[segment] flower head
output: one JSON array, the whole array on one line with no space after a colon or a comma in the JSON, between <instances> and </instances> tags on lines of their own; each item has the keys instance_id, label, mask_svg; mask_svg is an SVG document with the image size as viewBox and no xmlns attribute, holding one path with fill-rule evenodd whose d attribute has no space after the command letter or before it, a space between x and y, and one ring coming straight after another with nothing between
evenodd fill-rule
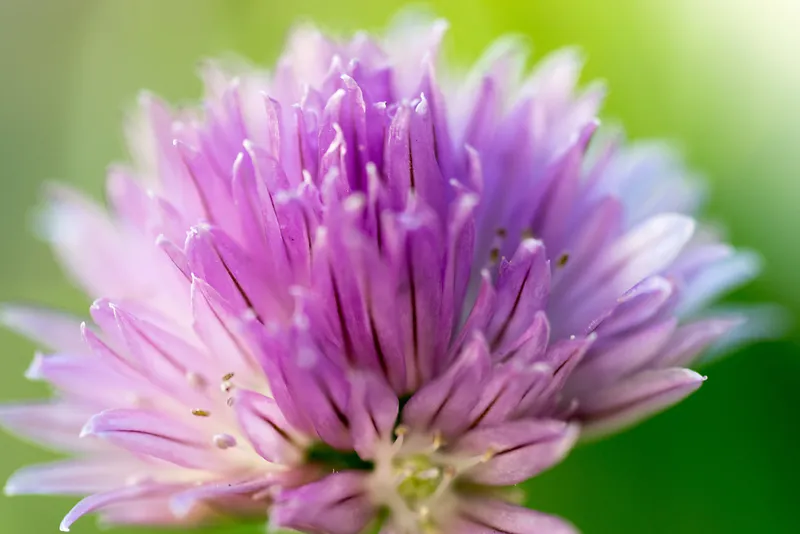
<instances>
[{"instance_id":1,"label":"flower head","mask_svg":"<svg viewBox=\"0 0 800 534\"><path fill-rule=\"evenodd\" d=\"M66 268L94 299L91 325L48 311L7 307L3 319L53 352L36 358L27 376L51 382L58 394L50 401L1 407L4 426L75 455L70 460L22 469L7 483L7 493L88 494L64 519L62 531L85 513L98 511L111 523L184 524L213 520L221 515L268 515L273 524L313 533L354 534L381 523L385 533L574 532L567 522L517 506L509 488L560 462L581 433L609 433L686 397L704 378L684 367L737 323L729 317L692 318L709 300L753 271L753 258L735 252L693 221L700 191L672 153L658 146L627 147L615 136L593 140L603 89L575 90L580 61L570 52L552 55L528 78L521 78L524 50L507 40L493 47L471 76L443 91L437 80L437 54L445 26L438 22L396 32L381 45L363 35L339 43L307 27L294 32L284 56L270 75L208 63L203 70L207 93L202 109L173 110L146 94L129 131L135 166L111 168L108 180L110 214L70 190L54 189L47 224L49 237Z\"/></svg>"}]
</instances>

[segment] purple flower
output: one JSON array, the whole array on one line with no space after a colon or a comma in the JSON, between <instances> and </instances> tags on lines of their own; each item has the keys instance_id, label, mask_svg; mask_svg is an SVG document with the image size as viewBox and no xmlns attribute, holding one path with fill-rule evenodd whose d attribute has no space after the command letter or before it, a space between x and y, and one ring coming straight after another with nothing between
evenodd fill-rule
<instances>
[{"instance_id":1,"label":"purple flower","mask_svg":"<svg viewBox=\"0 0 800 534\"><path fill-rule=\"evenodd\" d=\"M98 511L110 523L184 524L211 521L223 514L268 516L273 524L312 533L353 534L380 523L385 534L514 532L555 534L575 532L567 522L515 505L511 487L560 462L579 436L617 430L678 401L699 387L704 378L684 367L738 323L728 316L697 315L718 294L754 273L753 257L735 252L693 221L701 193L671 151L657 146L625 147L618 135L594 136L603 90L596 86L576 91L580 60L570 51L549 57L530 77L523 78L524 50L507 40L496 44L469 77L440 85L435 66L444 23L398 29L381 45L363 35L338 43L307 27L294 31L285 54L271 74L211 63L202 70L207 90L203 108L174 111L147 94L129 131L135 167L112 167L108 180L110 214L74 192L55 188L47 215L48 235L70 275L94 298L91 325L44 309L6 307L4 323L30 336L52 353L36 357L26 376L50 382L58 393L49 401L0 407L0 421L13 431L72 454L72 459L23 469L10 478L7 494L89 494L65 517L62 531L85 513Z\"/></svg>"}]
</instances>

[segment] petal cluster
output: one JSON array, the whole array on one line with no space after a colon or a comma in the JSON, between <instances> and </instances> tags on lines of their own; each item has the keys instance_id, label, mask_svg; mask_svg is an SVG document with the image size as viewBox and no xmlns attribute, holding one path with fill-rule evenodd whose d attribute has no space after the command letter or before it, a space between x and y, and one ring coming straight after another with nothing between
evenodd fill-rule
<instances>
[{"instance_id":1,"label":"petal cluster","mask_svg":"<svg viewBox=\"0 0 800 534\"><path fill-rule=\"evenodd\" d=\"M272 73L209 62L202 71L207 93L200 108L173 110L152 95L142 95L139 112L127 126L135 164L111 168L108 179L108 212L69 189L52 189L47 234L66 269L94 300L89 323L44 310L7 306L3 322L37 340L49 353L36 356L27 377L50 382L57 393L48 402L0 406L3 426L74 455L67 461L21 469L8 483L6 492L88 495L63 520L62 531L84 514L97 511L110 523L187 524L212 521L226 514L268 516L272 524L312 533L353 534L381 525L385 534L501 532L574 533L567 522L520 507L507 489L560 462L579 436L617 430L686 397L704 378L685 367L739 322L730 316L697 315L718 294L755 273L756 261L721 242L693 219L702 192L674 154L660 146L626 146L618 135L596 134L603 88L576 89L580 61L573 52L557 53L524 77L524 49L508 40L497 43L466 79L438 80L437 59L444 23L396 29L382 44L362 34L347 42L331 40L312 28L298 28Z\"/></svg>"}]
</instances>

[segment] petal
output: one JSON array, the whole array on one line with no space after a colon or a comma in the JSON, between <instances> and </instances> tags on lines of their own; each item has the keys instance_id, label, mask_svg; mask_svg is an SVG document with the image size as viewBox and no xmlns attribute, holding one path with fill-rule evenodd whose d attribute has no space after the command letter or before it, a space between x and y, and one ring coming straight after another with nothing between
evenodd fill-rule
<instances>
[{"instance_id":1,"label":"petal","mask_svg":"<svg viewBox=\"0 0 800 534\"><path fill-rule=\"evenodd\" d=\"M72 508L64 518L60 525L61 532L69 532L72 525L76 520L85 515L102 509L108 506L144 497L168 494L183 487L182 485L170 484L150 483L120 488L108 492L95 494L85 498Z\"/></svg>"},{"instance_id":2,"label":"petal","mask_svg":"<svg viewBox=\"0 0 800 534\"><path fill-rule=\"evenodd\" d=\"M248 384L253 381L253 387L262 385L264 381L263 372L255 357L254 352L245 333L245 327L241 319L215 290L204 281L198 278L193 278L191 292L194 330L213 357L215 368L222 371L220 376L233 373Z\"/></svg>"},{"instance_id":3,"label":"petal","mask_svg":"<svg viewBox=\"0 0 800 534\"><path fill-rule=\"evenodd\" d=\"M547 315L544 311L540 311L535 314L529 327L512 343L506 343L502 350L493 353L493 360L497 363L512 363L515 365L522 365L531 363L542 358L546 351L550 337L550 327Z\"/></svg>"},{"instance_id":4,"label":"petal","mask_svg":"<svg viewBox=\"0 0 800 534\"><path fill-rule=\"evenodd\" d=\"M436 369L443 365L446 354L446 345L450 337L450 324L442 325L442 305L443 279L445 267L445 247L439 221L433 212L413 198L404 212L392 217L385 217L385 227L388 235L386 248L391 256L392 265L397 269L399 286L395 301L395 320L400 323L405 339L406 368L409 389L415 389L430 379Z\"/></svg>"},{"instance_id":5,"label":"petal","mask_svg":"<svg viewBox=\"0 0 800 534\"><path fill-rule=\"evenodd\" d=\"M659 412L681 400L700 387L706 378L688 369L671 368L653 371L645 371L581 400L576 416L584 422L583 437L594 437L617 431Z\"/></svg>"},{"instance_id":6,"label":"petal","mask_svg":"<svg viewBox=\"0 0 800 534\"><path fill-rule=\"evenodd\" d=\"M720 317L700 320L678 327L664 346L655 360L660 368L687 366L691 364L708 348L732 330L742 325L743 319L738 317Z\"/></svg>"},{"instance_id":7,"label":"petal","mask_svg":"<svg viewBox=\"0 0 800 534\"><path fill-rule=\"evenodd\" d=\"M405 406L402 413L402 422L413 428L422 431L440 431L446 436L456 434L469 424L469 414L480 398L476 393L481 391L489 377L490 363L486 342L481 336L475 335L472 341L467 344L460 355L444 375L427 384L414 394Z\"/></svg>"},{"instance_id":8,"label":"petal","mask_svg":"<svg viewBox=\"0 0 800 534\"><path fill-rule=\"evenodd\" d=\"M275 294L276 287L270 287L255 263L241 247L220 229L204 225L192 227L186 242L186 252L192 272L198 277L204 280L239 311L252 310L264 321L285 318L280 298Z\"/></svg>"},{"instance_id":9,"label":"petal","mask_svg":"<svg viewBox=\"0 0 800 534\"><path fill-rule=\"evenodd\" d=\"M343 372L330 361L311 337L307 318L299 313L290 332L278 332L273 352L274 363L279 370L285 383L286 395L290 401L289 410L295 410L301 418L296 421L292 418L282 404L283 395L278 395L279 391L275 390L276 400L291 423L298 429L307 430L309 425L314 432L327 443L336 448L351 449L352 445L347 413L350 391Z\"/></svg>"},{"instance_id":10,"label":"petal","mask_svg":"<svg viewBox=\"0 0 800 534\"><path fill-rule=\"evenodd\" d=\"M517 339L530 325L536 313L545 307L549 291L550 273L543 243L533 239L526 239L520 245L511 261L504 261L500 268L497 284L497 289L494 313L487 329L487 335L493 350L501 350L504 345Z\"/></svg>"},{"instance_id":11,"label":"petal","mask_svg":"<svg viewBox=\"0 0 800 534\"><path fill-rule=\"evenodd\" d=\"M580 329L584 329L613 304L618 297L624 294L641 281L668 268L691 238L695 228L695 221L689 217L678 214L660 214L644 221L605 247L598 258L582 269L581 277L577 279L558 297L554 312L558 318Z\"/></svg>"},{"instance_id":12,"label":"petal","mask_svg":"<svg viewBox=\"0 0 800 534\"><path fill-rule=\"evenodd\" d=\"M45 214L44 231L66 268L91 297L105 296L145 303L153 309L160 310L179 319L186 317L185 298L185 280L169 259L159 248L154 246L151 238L129 228L122 227L110 218L100 207L77 193L64 188L53 188L51 192L51 202Z\"/></svg>"},{"instance_id":13,"label":"petal","mask_svg":"<svg viewBox=\"0 0 800 534\"><path fill-rule=\"evenodd\" d=\"M543 358L531 367L531 376L534 380L529 390L522 398L517 413L526 416L535 416L552 415L558 404L563 387L575 369L580 363L596 339L593 335L583 338L573 338L556 342L549 347ZM546 369L550 377L544 384L536 378L540 369Z\"/></svg>"},{"instance_id":14,"label":"petal","mask_svg":"<svg viewBox=\"0 0 800 534\"><path fill-rule=\"evenodd\" d=\"M459 518L454 526L447 530L447 534L494 534L498 533L509 534L578 534L577 529L566 521L556 517L501 501L486 499L471 498L461 500L459 511Z\"/></svg>"},{"instance_id":15,"label":"petal","mask_svg":"<svg viewBox=\"0 0 800 534\"><path fill-rule=\"evenodd\" d=\"M371 458L375 447L378 442L389 438L397 420L399 405L399 401L393 390L382 378L370 373L362 373L350 374L349 380L352 390L349 411L354 447L361 457L365 459Z\"/></svg>"},{"instance_id":16,"label":"petal","mask_svg":"<svg viewBox=\"0 0 800 534\"><path fill-rule=\"evenodd\" d=\"M600 339L587 354L568 380L567 388L570 394L577 396L603 388L645 367L653 360L668 341L675 330L677 321L674 317L664 320L611 340Z\"/></svg>"},{"instance_id":17,"label":"petal","mask_svg":"<svg viewBox=\"0 0 800 534\"><path fill-rule=\"evenodd\" d=\"M72 354L83 354L87 352L87 348L82 339L80 326L81 320L56 311L28 306L6 304L0 307L0 321L4 326L21 334L49 349Z\"/></svg>"},{"instance_id":18,"label":"petal","mask_svg":"<svg viewBox=\"0 0 800 534\"><path fill-rule=\"evenodd\" d=\"M207 440L202 433L167 415L151 411L131 409L112 409L93 416L86 424L81 432L81 436L95 436L135 453L155 457L186 468L212 470L224 467L217 462L216 450L212 449L210 436Z\"/></svg>"},{"instance_id":19,"label":"petal","mask_svg":"<svg viewBox=\"0 0 800 534\"><path fill-rule=\"evenodd\" d=\"M277 404L274 400L254 392L239 390L236 395L234 406L239 425L259 455L271 462L289 465L299 462L302 458L305 442L289 425Z\"/></svg>"},{"instance_id":20,"label":"petal","mask_svg":"<svg viewBox=\"0 0 800 534\"><path fill-rule=\"evenodd\" d=\"M172 514L179 518L186 518L195 511L196 507L204 502L225 499L231 497L244 496L248 498L265 490L275 483L275 479L268 477L254 479L241 482L233 481L214 482L201 484L173 495L169 500L169 508Z\"/></svg>"},{"instance_id":21,"label":"petal","mask_svg":"<svg viewBox=\"0 0 800 534\"><path fill-rule=\"evenodd\" d=\"M485 454L488 460L468 470L463 474L472 481L481 484L504 486L521 483L560 462L572 447L579 436L579 427L560 421L544 420L522 420L474 430L467 433L453 445L452 455L479 457Z\"/></svg>"},{"instance_id":22,"label":"petal","mask_svg":"<svg viewBox=\"0 0 800 534\"><path fill-rule=\"evenodd\" d=\"M6 483L5 495L45 495L49 494L70 495L83 495L111 490L125 485L132 476L141 476L146 465L121 455L102 458L66 460L44 464L26 466L12 474Z\"/></svg>"},{"instance_id":23,"label":"petal","mask_svg":"<svg viewBox=\"0 0 800 534\"><path fill-rule=\"evenodd\" d=\"M686 282L678 312L683 318L701 309L730 290L737 287L754 278L762 269L762 259L757 253L750 251L737 251L732 253L727 257L710 265L706 265L696 274L690 277Z\"/></svg>"},{"instance_id":24,"label":"petal","mask_svg":"<svg viewBox=\"0 0 800 534\"><path fill-rule=\"evenodd\" d=\"M599 335L609 336L620 333L640 325L652 317L662 309L662 305L668 301L675 292L674 284L659 275L647 279L637 285L621 297L606 316L597 321L597 327L591 326L590 329L596 331Z\"/></svg>"},{"instance_id":25,"label":"petal","mask_svg":"<svg viewBox=\"0 0 800 534\"><path fill-rule=\"evenodd\" d=\"M295 489L282 492L273 506L271 520L274 526L282 527L311 532L323 532L327 534L360 534L377 512L366 496L365 477L360 473L352 471L343 471L329 476L319 481Z\"/></svg>"},{"instance_id":26,"label":"petal","mask_svg":"<svg viewBox=\"0 0 800 534\"><path fill-rule=\"evenodd\" d=\"M35 404L0 404L0 425L15 434L43 444L56 450L81 451L88 451L92 452L107 448L80 438L80 432L83 425L94 413L94 409L68 402L58 402L54 401Z\"/></svg>"}]
</instances>

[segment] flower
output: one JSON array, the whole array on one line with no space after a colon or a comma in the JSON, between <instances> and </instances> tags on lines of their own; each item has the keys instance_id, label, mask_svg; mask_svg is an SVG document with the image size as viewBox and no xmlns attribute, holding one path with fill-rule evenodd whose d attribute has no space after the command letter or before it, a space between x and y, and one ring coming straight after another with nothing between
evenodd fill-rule
<instances>
[{"instance_id":1,"label":"flower","mask_svg":"<svg viewBox=\"0 0 800 534\"><path fill-rule=\"evenodd\" d=\"M704 378L684 367L739 322L731 317L696 315L715 296L754 273L753 256L736 252L693 220L702 192L674 154L659 145L625 147L619 136L595 136L602 87L575 90L580 61L573 52L558 52L523 80L524 51L515 41L499 41L468 77L442 90L435 69L444 23L401 27L381 45L361 33L348 42L330 40L312 28L298 29L272 75L210 62L202 69L207 92L203 108L174 111L149 94L128 129L135 167L112 167L108 180L109 213L72 191L54 187L46 219L47 235L68 271L93 299L91 325L55 312L15 306L4 309L3 320L53 352L36 357L26 376L52 383L57 393L53 400L0 407L1 422L12 431L74 454L70 460L19 470L5 487L8 494L41 493L88 495L63 519L62 531L83 515L97 510L110 523L192 524L228 516L268 516L274 525L323 534L354 534L381 524L384 533L575 532L567 522L517 505L511 487L558 463L580 436L614 431L665 408L698 388Z\"/></svg>"}]
</instances>

